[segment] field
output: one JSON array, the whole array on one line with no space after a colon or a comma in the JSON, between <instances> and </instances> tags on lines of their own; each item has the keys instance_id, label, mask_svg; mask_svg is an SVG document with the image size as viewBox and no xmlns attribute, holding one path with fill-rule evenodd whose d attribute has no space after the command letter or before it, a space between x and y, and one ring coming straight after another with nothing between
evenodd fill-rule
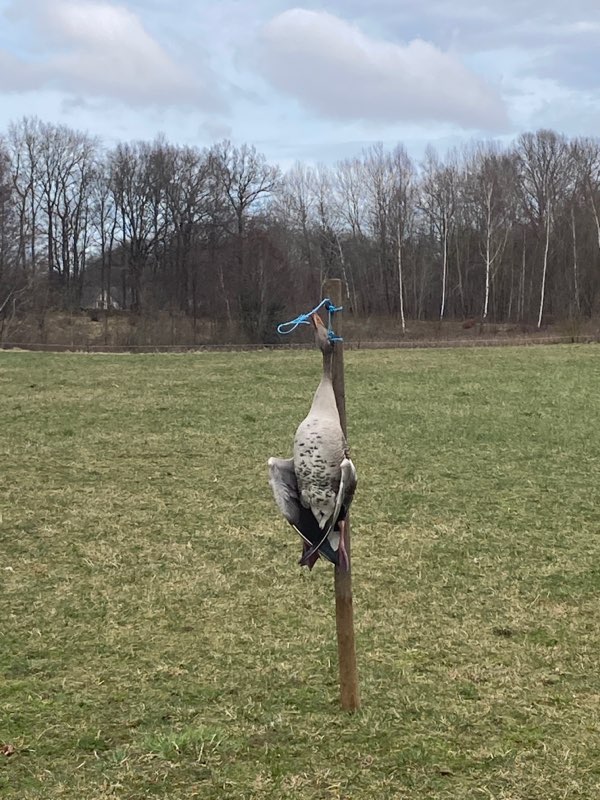
<instances>
[{"instance_id":1,"label":"field","mask_svg":"<svg viewBox=\"0 0 600 800\"><path fill-rule=\"evenodd\" d=\"M0 795L7 800L277 799L544 800L600 797L600 350L595 345L431 351L354 351L345 356L350 443L361 481L353 509L354 594L362 710L353 716L339 711L331 568L321 561L310 575L296 566L301 544L275 510L266 477L267 456L290 454L292 432L307 409L321 367L317 352L157 355L0 354L0 598Z\"/></svg>"}]
</instances>

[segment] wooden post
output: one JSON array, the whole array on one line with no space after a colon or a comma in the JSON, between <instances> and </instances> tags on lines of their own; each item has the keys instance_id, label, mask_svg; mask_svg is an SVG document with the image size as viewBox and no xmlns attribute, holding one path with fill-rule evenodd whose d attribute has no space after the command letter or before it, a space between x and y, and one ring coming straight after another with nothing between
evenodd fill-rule
<instances>
[{"instance_id":1,"label":"wooden post","mask_svg":"<svg viewBox=\"0 0 600 800\"><path fill-rule=\"evenodd\" d=\"M336 610L336 619L341 705L343 710L356 711L360 706L353 617L353 608L351 562L350 521L349 516L346 521L346 547L348 555L348 571L343 571L337 565L334 569L334 579ZM343 342L335 342L332 369L332 379L342 430L347 435L345 400ZM338 279L330 279L323 283L323 297L329 298L335 306L343 306L342 280ZM336 334L341 336L341 315L335 315L333 326Z\"/></svg>"}]
</instances>

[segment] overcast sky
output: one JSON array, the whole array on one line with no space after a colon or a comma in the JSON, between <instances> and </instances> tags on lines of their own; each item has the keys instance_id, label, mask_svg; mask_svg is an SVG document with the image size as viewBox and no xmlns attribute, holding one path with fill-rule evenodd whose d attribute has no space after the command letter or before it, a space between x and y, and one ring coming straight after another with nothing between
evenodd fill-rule
<instances>
[{"instance_id":1,"label":"overcast sky","mask_svg":"<svg viewBox=\"0 0 600 800\"><path fill-rule=\"evenodd\" d=\"M153 137L161 131L172 141L205 145L225 137L254 144L270 159L286 166L297 160L330 162L357 153L370 142L403 143L417 159L429 142L442 149L476 138L510 138L519 132L547 126L569 135L600 135L600 0L370 0L326 0L298 5L282 0L94 0L0 0L0 128L26 114L99 134L105 142Z\"/></svg>"}]
</instances>

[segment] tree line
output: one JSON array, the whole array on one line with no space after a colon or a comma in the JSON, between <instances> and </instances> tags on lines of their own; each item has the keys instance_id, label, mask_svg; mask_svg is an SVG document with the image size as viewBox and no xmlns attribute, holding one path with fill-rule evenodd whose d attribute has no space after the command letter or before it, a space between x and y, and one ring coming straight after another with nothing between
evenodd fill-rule
<instances>
[{"instance_id":1,"label":"tree line","mask_svg":"<svg viewBox=\"0 0 600 800\"><path fill-rule=\"evenodd\" d=\"M0 318L33 310L81 308L85 287L97 289L96 304L148 315L164 309L196 319L219 319L243 329L246 336L260 342L287 311L296 311L318 296L325 277L340 276L348 288L347 304L355 314L394 317L403 331L407 320L475 319L541 325L550 318L594 316L600 308L600 143L597 139L567 138L549 129L523 134L507 147L484 141L441 156L430 147L421 163L415 164L401 144L390 151L378 143L332 166L295 165L284 173L252 146L223 141L205 149L171 144L164 138L120 144L107 150L96 137L34 118L25 118L10 125L0 140Z\"/></svg>"}]
</instances>

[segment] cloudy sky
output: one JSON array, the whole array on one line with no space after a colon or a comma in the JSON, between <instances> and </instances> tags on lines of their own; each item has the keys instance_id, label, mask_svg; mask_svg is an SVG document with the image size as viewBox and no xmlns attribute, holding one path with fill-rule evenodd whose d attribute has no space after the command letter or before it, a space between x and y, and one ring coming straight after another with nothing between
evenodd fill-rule
<instances>
[{"instance_id":1,"label":"cloudy sky","mask_svg":"<svg viewBox=\"0 0 600 800\"><path fill-rule=\"evenodd\" d=\"M172 141L207 145L223 137L255 144L270 159L286 166L297 160L330 162L357 153L370 142L403 143L417 159L429 142L443 150L462 141L483 138L509 139L522 130L550 127L569 135L600 135L600 3L596 0L379 0L327 0L298 3L275 0L0 0L0 128L27 114L101 135L107 144L126 139L152 138L161 131Z\"/></svg>"}]
</instances>

